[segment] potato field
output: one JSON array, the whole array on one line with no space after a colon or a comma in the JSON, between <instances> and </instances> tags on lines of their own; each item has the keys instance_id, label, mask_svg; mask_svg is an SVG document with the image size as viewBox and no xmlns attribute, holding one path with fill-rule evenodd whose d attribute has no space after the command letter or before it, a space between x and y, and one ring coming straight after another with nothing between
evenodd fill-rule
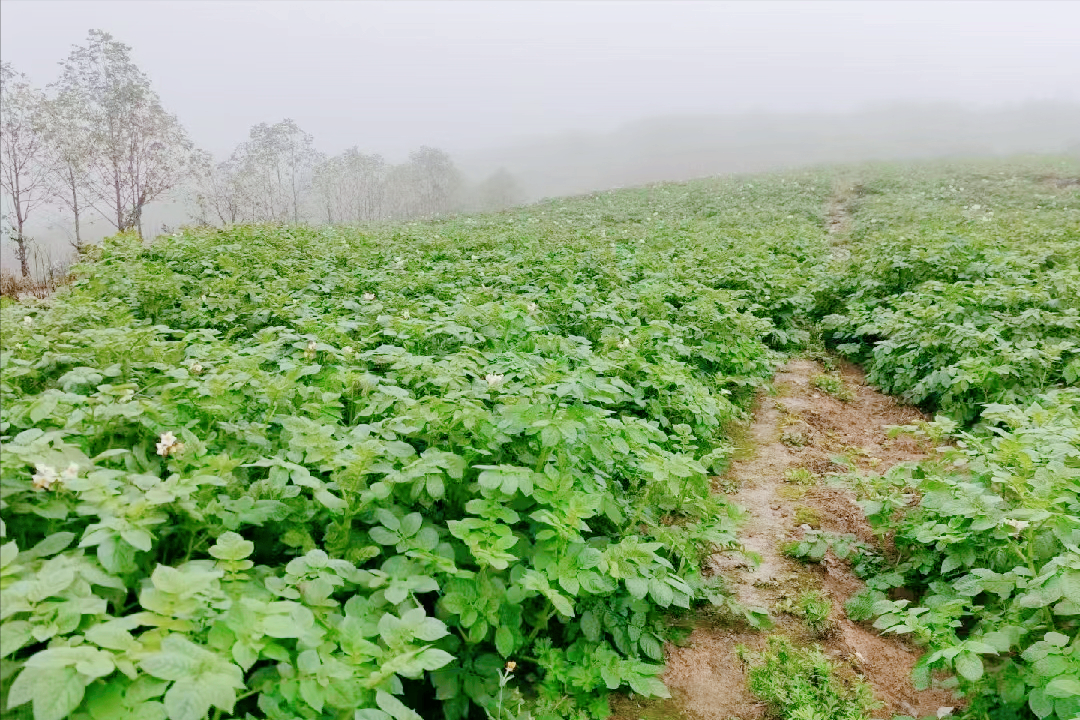
<instances>
[{"instance_id":1,"label":"potato field","mask_svg":"<svg viewBox=\"0 0 1080 720\"><path fill-rule=\"evenodd\" d=\"M959 698L953 716L981 720L1080 718L1080 162L1055 157L1011 160L824 168L610 191L480 215L359 227L252 226L186 229L148 245L125 233L86 253L71 283L45 300L3 300L0 363L0 545L0 713L15 720L190 720L236 718L279 720L602 720L613 696L665 697L665 652L707 607L736 625L769 632L769 608L742 606L708 558L738 552L745 514L722 484L756 400L787 357L846 357L866 369L868 382L937 418L902 429L939 449L930 461L843 476L881 540L857 565L866 585L844 610L851 619L909 639L923 651L912 682L953 688ZM773 717L807 720L881 717L866 705L837 711L812 692L793 702L763 699ZM799 656L780 664L828 679L829 660Z\"/></svg>"}]
</instances>

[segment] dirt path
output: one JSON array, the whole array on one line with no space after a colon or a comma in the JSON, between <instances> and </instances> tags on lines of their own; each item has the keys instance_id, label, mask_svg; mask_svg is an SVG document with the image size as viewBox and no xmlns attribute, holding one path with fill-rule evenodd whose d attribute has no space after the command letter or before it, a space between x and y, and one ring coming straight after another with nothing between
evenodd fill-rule
<instances>
[{"instance_id":1,"label":"dirt path","mask_svg":"<svg viewBox=\"0 0 1080 720\"><path fill-rule=\"evenodd\" d=\"M617 715L622 718L684 718L688 720L759 720L767 709L748 692L735 645L761 650L769 634L782 633L800 645L815 643L841 665L841 674L861 676L884 704L877 717L936 715L938 708L958 703L945 691L914 691L909 672L921 653L894 636L881 637L872 628L847 620L842 604L863 586L844 563L829 554L822 564L802 564L783 556L782 545L801 536L808 527L839 533L852 533L868 543L875 539L850 491L824 486L821 476L843 470L834 460L845 458L856 466L881 471L893 464L922 457L921 449L909 438L888 439L884 426L911 423L921 415L864 385L861 370L848 364L837 373L854 398L844 403L815 388L811 380L825 370L816 362L793 359L774 377L774 393L761 395L750 432L755 454L733 464L725 483L739 488L730 498L750 514L741 534L746 549L761 557L755 568L741 554L721 553L711 558L711 570L722 575L743 604L769 608L777 627L759 632L741 625L699 624L681 647L668 647L665 681L674 699L650 710L626 700ZM832 602L832 630L822 637L812 633L800 618L776 610L808 589L822 592ZM814 474L814 480L803 475L803 485L787 481L785 474L800 467Z\"/></svg>"},{"instance_id":2,"label":"dirt path","mask_svg":"<svg viewBox=\"0 0 1080 720\"><path fill-rule=\"evenodd\" d=\"M846 260L852 255L847 245L851 230L851 215L854 204L862 192L862 188L859 184L848 178L841 177L836 180L832 193L826 208L826 215L825 228L830 237L832 255L835 260Z\"/></svg>"}]
</instances>

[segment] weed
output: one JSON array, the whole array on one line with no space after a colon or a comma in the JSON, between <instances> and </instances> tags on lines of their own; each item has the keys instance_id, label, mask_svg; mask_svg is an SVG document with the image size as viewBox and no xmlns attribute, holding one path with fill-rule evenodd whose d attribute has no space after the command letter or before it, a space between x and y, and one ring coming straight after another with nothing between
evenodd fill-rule
<instances>
[{"instance_id":1,"label":"weed","mask_svg":"<svg viewBox=\"0 0 1080 720\"><path fill-rule=\"evenodd\" d=\"M832 628L832 624L829 618L832 608L832 604L824 594L819 591L807 591L798 598L798 606L799 614L804 620L807 626L816 636L821 637L828 633Z\"/></svg>"},{"instance_id":2,"label":"weed","mask_svg":"<svg viewBox=\"0 0 1080 720\"><path fill-rule=\"evenodd\" d=\"M808 525L814 529L819 529L821 520L820 513L815 509L804 505L800 505L795 508L794 522L796 526Z\"/></svg>"},{"instance_id":3,"label":"weed","mask_svg":"<svg viewBox=\"0 0 1080 720\"><path fill-rule=\"evenodd\" d=\"M809 445L811 441L809 437L804 431L789 429L781 432L780 441L784 444L793 447L803 447Z\"/></svg>"},{"instance_id":4,"label":"weed","mask_svg":"<svg viewBox=\"0 0 1080 720\"><path fill-rule=\"evenodd\" d=\"M795 648L787 638L773 636L768 639L767 649L762 653L749 652L745 647L738 647L739 656L748 666L748 687L752 693L768 704L771 712L782 720L868 720L880 703L874 700L871 688L864 682L854 677L842 678L838 675L838 668L817 648Z\"/></svg>"},{"instance_id":5,"label":"weed","mask_svg":"<svg viewBox=\"0 0 1080 720\"><path fill-rule=\"evenodd\" d=\"M855 394L847 387L842 378L837 374L816 374L811 380L812 386L841 401L848 402L855 399Z\"/></svg>"},{"instance_id":6,"label":"weed","mask_svg":"<svg viewBox=\"0 0 1080 720\"><path fill-rule=\"evenodd\" d=\"M811 471L804 467L789 468L785 473L785 482L797 485L814 485L817 481L816 475Z\"/></svg>"},{"instance_id":7,"label":"weed","mask_svg":"<svg viewBox=\"0 0 1080 720\"><path fill-rule=\"evenodd\" d=\"M793 485L785 485L777 488L776 491L776 495L782 498L790 500L799 500L806 496L807 492L807 488L803 486Z\"/></svg>"}]
</instances>

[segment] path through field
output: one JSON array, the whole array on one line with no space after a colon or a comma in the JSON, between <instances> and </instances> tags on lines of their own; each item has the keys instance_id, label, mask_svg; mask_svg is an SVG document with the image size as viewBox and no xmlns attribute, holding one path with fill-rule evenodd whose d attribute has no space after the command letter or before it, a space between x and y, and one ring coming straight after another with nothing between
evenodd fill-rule
<instances>
[{"instance_id":1,"label":"path through field","mask_svg":"<svg viewBox=\"0 0 1080 720\"><path fill-rule=\"evenodd\" d=\"M669 647L664 680L674 696L660 708L623 701L617 708L618 718L685 718L689 720L756 720L764 717L766 708L746 689L744 672L735 650L738 643L759 651L769 634L782 633L800 645L816 643L840 665L843 676L861 676L884 704L877 717L936 715L940 707L958 705L950 693L938 690L919 692L911 686L910 671L921 653L894 636L880 636L873 628L847 620L842 604L863 586L844 563L829 554L821 564L801 564L782 555L782 546L811 528L840 533L854 533L861 541L874 542L873 535L849 490L824 486L823 475L844 469L833 461L844 457L859 467L880 471L894 464L923 457L922 449L909 437L887 438L885 426L912 423L920 414L863 384L862 371L849 364L838 371L855 398L844 403L815 388L811 381L825 369L811 360L792 360L775 375L773 393L760 396L750 431L753 454L734 463L724 484L738 488L730 498L749 513L741 535L746 549L761 556L756 568L742 555L725 553L713 556L710 569L725 576L743 604L768 608L776 621L774 629L763 631L720 623L700 624L681 647ZM800 618L775 610L805 590L822 591L832 603L832 630L820 638L813 635ZM785 472L802 467L814 474L813 485L788 483Z\"/></svg>"}]
</instances>

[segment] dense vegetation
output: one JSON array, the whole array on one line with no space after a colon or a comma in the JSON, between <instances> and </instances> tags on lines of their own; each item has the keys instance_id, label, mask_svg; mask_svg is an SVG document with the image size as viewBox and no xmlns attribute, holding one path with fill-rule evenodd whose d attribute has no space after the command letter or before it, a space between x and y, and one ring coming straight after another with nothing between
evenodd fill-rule
<instances>
[{"instance_id":1,"label":"dense vegetation","mask_svg":"<svg viewBox=\"0 0 1080 720\"><path fill-rule=\"evenodd\" d=\"M968 718L1072 718L1080 716L1080 393L1080 176L1077 162L878 169L857 188L849 262L834 269L820 305L829 337L870 368L870 381L940 414L935 423L909 429L940 444L940 460L896 469L882 477L857 477L867 516L882 534L892 536L898 553L894 564L869 579L869 592L853 600L848 610L858 619L876 618L876 628L911 635L930 648L915 671L918 684L928 685L934 669L954 670L969 701ZM889 600L884 593L897 586L916 592L917 601Z\"/></svg>"},{"instance_id":2,"label":"dense vegetation","mask_svg":"<svg viewBox=\"0 0 1080 720\"><path fill-rule=\"evenodd\" d=\"M941 432L981 419L961 448L968 462L861 479L870 518L896 533L900 564L870 581L875 592L905 584L919 591L921 606L868 596L861 612L891 630L916 632L932 646L923 666L956 668L983 716L999 705L1069 718L1076 639L1077 394L1051 391L1032 408L1033 395L1077 380L1078 201L1071 191L1043 182L1043 165L863 171L846 252L836 252L825 230L827 201L844 177L822 171L663 186L554 201L500 214L356 229L261 226L186 231L145 246L128 234L116 237L76 269L78 280L48 301L6 302L2 310L2 679L2 706L35 720L204 717L329 718L605 717L610 690L660 695L666 612L711 601L756 623L759 610L738 607L701 565L707 552L737 546L739 510L711 492L710 476L723 470L733 449L729 431L782 357L824 339L869 364L875 382L954 417ZM950 188L960 176L979 208ZM1010 693L993 699L1002 676ZM856 717L864 697L845 705ZM1013 429L987 435L998 421Z\"/></svg>"},{"instance_id":3,"label":"dense vegetation","mask_svg":"<svg viewBox=\"0 0 1080 720\"><path fill-rule=\"evenodd\" d=\"M735 544L738 511L710 493L710 473L722 469L730 452L723 426L742 419L756 386L771 374L776 349L797 339L795 294L826 250L820 232L827 183L792 177L655 189L549 203L512 214L357 231L260 227L190 232L144 247L128 235L111 240L74 286L50 303L4 308L4 655L18 678L5 684L8 707L30 702L37 720L62 717L78 706L95 717L202 718L209 709L274 718L315 717L412 718L414 710L465 718L474 704L498 713L500 669L511 660L519 676L535 677L539 717L604 716L608 689L661 695L662 611L708 599L724 603L723 587L700 576L702 553Z\"/></svg>"}]
</instances>

